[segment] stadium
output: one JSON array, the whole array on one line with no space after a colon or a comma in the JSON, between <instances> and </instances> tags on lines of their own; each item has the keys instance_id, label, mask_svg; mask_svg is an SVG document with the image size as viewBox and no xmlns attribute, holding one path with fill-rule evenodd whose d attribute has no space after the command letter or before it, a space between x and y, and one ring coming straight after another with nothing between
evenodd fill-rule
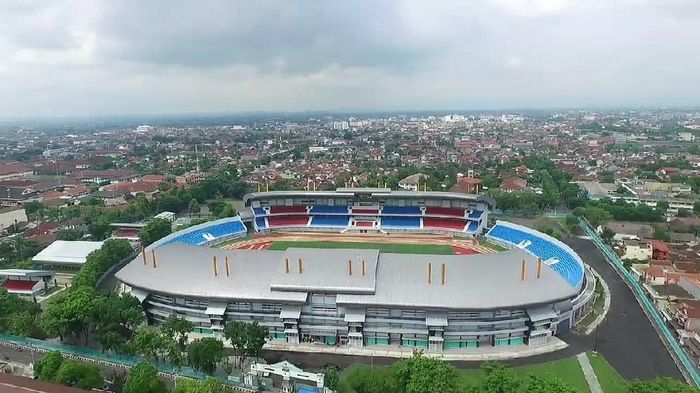
<instances>
[{"instance_id":1,"label":"stadium","mask_svg":"<svg viewBox=\"0 0 700 393\"><path fill-rule=\"evenodd\" d=\"M239 216L196 225L170 235L149 246L116 274L122 291L129 292L143 303L151 323L158 324L174 312L193 322L198 333L220 335L227 321L255 321L269 329L271 339L288 345L313 344L362 348L384 345L419 348L431 352L466 351L485 347L538 346L571 329L592 307L595 280L579 256L565 244L545 234L510 222L498 221L489 228L487 220L495 202L487 196L441 192L397 191L380 188L341 188L334 191L276 191L252 193L243 197L247 210Z\"/></svg>"}]
</instances>

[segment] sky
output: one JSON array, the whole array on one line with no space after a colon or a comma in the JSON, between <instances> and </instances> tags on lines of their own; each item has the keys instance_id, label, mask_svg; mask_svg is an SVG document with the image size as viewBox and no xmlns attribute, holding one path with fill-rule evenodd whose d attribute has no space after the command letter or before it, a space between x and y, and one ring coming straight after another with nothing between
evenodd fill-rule
<instances>
[{"instance_id":1,"label":"sky","mask_svg":"<svg viewBox=\"0 0 700 393\"><path fill-rule=\"evenodd\" d=\"M84 0L9 0L0 2L0 118L58 116L92 116L144 114L233 113L255 111L363 111L648 106L700 106L700 0L422 0L418 1L286 0L272 1Z\"/></svg>"}]
</instances>

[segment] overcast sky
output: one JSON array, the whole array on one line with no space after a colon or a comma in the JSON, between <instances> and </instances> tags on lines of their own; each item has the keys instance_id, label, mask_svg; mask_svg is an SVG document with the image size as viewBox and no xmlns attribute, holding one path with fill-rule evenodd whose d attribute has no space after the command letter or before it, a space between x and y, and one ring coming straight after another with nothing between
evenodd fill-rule
<instances>
[{"instance_id":1,"label":"overcast sky","mask_svg":"<svg viewBox=\"0 0 700 393\"><path fill-rule=\"evenodd\" d=\"M26 1L4 0L0 2L0 117L238 112L245 111L481 109L658 105L700 105L700 0L462 0L378 1L289 0L271 1L77 0Z\"/></svg>"}]
</instances>

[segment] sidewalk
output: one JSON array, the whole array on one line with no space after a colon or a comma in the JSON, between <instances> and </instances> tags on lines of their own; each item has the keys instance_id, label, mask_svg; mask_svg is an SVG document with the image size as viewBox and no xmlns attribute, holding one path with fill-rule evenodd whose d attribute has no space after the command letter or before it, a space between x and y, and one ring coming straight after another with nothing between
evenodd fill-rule
<instances>
[{"instance_id":1,"label":"sidewalk","mask_svg":"<svg viewBox=\"0 0 700 393\"><path fill-rule=\"evenodd\" d=\"M576 355L580 365L583 373L585 377L591 393L603 393L602 388L594 371L591 365L588 357L586 353L583 352Z\"/></svg>"},{"instance_id":2,"label":"sidewalk","mask_svg":"<svg viewBox=\"0 0 700 393\"><path fill-rule=\"evenodd\" d=\"M509 347L487 347L459 350L446 350L442 352L432 352L424 351L424 355L448 361L472 361L505 360L523 358L552 352L567 348L568 344L554 336L550 342L545 345L530 347L526 345L520 345ZM373 346L360 348L341 346L332 346L312 344L290 344L279 342L268 342L264 348L268 350L311 353L318 353L375 357L408 358L412 356L414 348L389 345L385 346Z\"/></svg>"}]
</instances>

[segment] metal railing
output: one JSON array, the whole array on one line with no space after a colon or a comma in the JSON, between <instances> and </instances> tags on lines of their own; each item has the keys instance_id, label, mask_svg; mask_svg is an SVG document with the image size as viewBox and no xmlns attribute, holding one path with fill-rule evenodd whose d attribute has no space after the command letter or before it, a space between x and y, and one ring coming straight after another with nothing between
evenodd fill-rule
<instances>
[{"instance_id":1,"label":"metal railing","mask_svg":"<svg viewBox=\"0 0 700 393\"><path fill-rule=\"evenodd\" d=\"M607 245L602 240L592 227L581 217L578 222L580 226L606 258L613 267L626 282L641 305L654 326L685 377L689 381L700 388L700 375L687 354L680 345L663 319L660 313L646 295L643 288L635 278L625 267L622 261L616 253Z\"/></svg>"},{"instance_id":2,"label":"metal railing","mask_svg":"<svg viewBox=\"0 0 700 393\"><path fill-rule=\"evenodd\" d=\"M65 356L73 359L109 365L117 367L130 368L146 360L139 357L114 353L106 353L98 350L43 340L22 337L5 334L0 333L0 344L12 347L26 349L39 352L59 351ZM207 378L207 374L195 370L190 367L185 366L179 367L164 362L152 363L157 369L160 374L171 378L178 377L182 377L200 380ZM226 379L220 379L224 382L236 390L250 392L254 392L254 390L244 386L243 384Z\"/></svg>"}]
</instances>

